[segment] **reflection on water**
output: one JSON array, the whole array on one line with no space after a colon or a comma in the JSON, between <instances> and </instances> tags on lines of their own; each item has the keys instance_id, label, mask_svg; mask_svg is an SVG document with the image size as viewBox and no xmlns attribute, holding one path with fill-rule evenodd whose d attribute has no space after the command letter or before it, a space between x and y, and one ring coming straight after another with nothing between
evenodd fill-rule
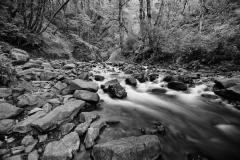
<instances>
[{"instance_id":1,"label":"reflection on water","mask_svg":"<svg viewBox=\"0 0 240 160\"><path fill-rule=\"evenodd\" d=\"M128 95L126 99L120 100L111 98L101 90L98 91L100 98L104 100L102 107L103 116L112 118L121 122L119 125L107 127L101 134L98 140L98 143L109 141L123 137L142 135L141 130L143 127L148 135L155 130L154 122L159 121L166 127L166 135L160 137L162 143L163 157L166 160L178 160L187 159L187 154L194 152L202 152L212 157L217 160L240 160L240 112L229 105L225 104L220 104L213 101L206 100L200 96L204 93L212 94L214 93L204 90L208 87L204 85L200 85L190 89L190 93L185 93L166 89L168 90L166 94L154 94L148 91L154 88L160 88L166 84L160 80L164 77L160 75L157 81L153 82L138 83L136 88L126 85L124 79L130 75L125 75L116 69L115 70L117 74L113 74L105 70L96 68L94 73L99 73L106 78L103 82L96 82L100 85L111 79L117 78L125 88Z\"/></svg>"}]
</instances>

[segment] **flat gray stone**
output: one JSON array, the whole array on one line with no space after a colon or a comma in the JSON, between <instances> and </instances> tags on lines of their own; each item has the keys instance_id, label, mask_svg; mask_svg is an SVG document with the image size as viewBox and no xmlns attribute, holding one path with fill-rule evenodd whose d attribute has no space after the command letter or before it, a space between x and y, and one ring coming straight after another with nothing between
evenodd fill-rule
<instances>
[{"instance_id":1,"label":"flat gray stone","mask_svg":"<svg viewBox=\"0 0 240 160\"><path fill-rule=\"evenodd\" d=\"M67 122L72 121L76 114L77 115L81 108L85 106L85 102L81 100L74 100L76 101L72 101L64 105L62 105L56 108L50 112L45 116L37 120L32 123L32 127L36 128L37 129L42 132L51 130L64 123L65 122Z\"/></svg>"},{"instance_id":2,"label":"flat gray stone","mask_svg":"<svg viewBox=\"0 0 240 160\"><path fill-rule=\"evenodd\" d=\"M87 82L83 80L79 79L76 79L70 82L70 90L74 90L72 91L79 90L85 90L93 92L97 92L98 91L98 87L97 83L93 82Z\"/></svg>"},{"instance_id":3,"label":"flat gray stone","mask_svg":"<svg viewBox=\"0 0 240 160\"><path fill-rule=\"evenodd\" d=\"M80 144L80 140L78 134L75 132L71 132L71 133L65 136L60 140L59 141L55 141L48 143L46 147L43 155L42 160L69 160L73 158L73 153L77 151L78 151Z\"/></svg>"},{"instance_id":4,"label":"flat gray stone","mask_svg":"<svg viewBox=\"0 0 240 160\"><path fill-rule=\"evenodd\" d=\"M15 132L22 133L26 133L31 131L32 130L31 125L33 122L45 116L47 114L43 111L40 111L32 115L26 119L20 122L15 126L14 125L13 131Z\"/></svg>"},{"instance_id":5,"label":"flat gray stone","mask_svg":"<svg viewBox=\"0 0 240 160\"><path fill-rule=\"evenodd\" d=\"M23 109L16 107L8 103L0 103L0 120L10 118L12 118L20 114L23 110Z\"/></svg>"},{"instance_id":6,"label":"flat gray stone","mask_svg":"<svg viewBox=\"0 0 240 160\"><path fill-rule=\"evenodd\" d=\"M0 120L0 134L9 134L10 133L12 129L15 124L15 121L11 119L2 119L4 120Z\"/></svg>"},{"instance_id":7,"label":"flat gray stone","mask_svg":"<svg viewBox=\"0 0 240 160\"><path fill-rule=\"evenodd\" d=\"M136 137L132 137L124 138L109 142L95 145L93 148L92 155L94 160L146 160L156 160L159 156L161 154L161 150L160 141L157 136L153 135L143 135L145 136Z\"/></svg>"},{"instance_id":8,"label":"flat gray stone","mask_svg":"<svg viewBox=\"0 0 240 160\"><path fill-rule=\"evenodd\" d=\"M84 90L77 90L75 91L73 96L78 99L84 100L84 101L92 103L98 103L100 99L98 94L96 93Z\"/></svg>"}]
</instances>

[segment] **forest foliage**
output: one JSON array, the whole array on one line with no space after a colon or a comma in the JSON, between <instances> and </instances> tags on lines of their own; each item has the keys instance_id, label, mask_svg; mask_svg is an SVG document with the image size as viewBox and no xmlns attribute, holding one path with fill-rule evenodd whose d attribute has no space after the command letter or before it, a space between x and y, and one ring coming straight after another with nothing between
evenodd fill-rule
<instances>
[{"instance_id":1,"label":"forest foliage","mask_svg":"<svg viewBox=\"0 0 240 160\"><path fill-rule=\"evenodd\" d=\"M88 52L93 52L88 46L95 46L94 54L105 53L106 59L110 56L112 50L120 48L121 54L127 58L130 57L136 62L148 61L153 63L157 62L176 61L180 56L183 62L198 61L203 64L212 64L227 60L236 64L240 63L239 58L240 42L239 38L240 12L239 0L110 0L12 0L0 1L1 14L0 19L0 37L14 45L21 46L41 47L42 43L41 34L45 32L50 26L52 34L62 33L70 42L74 44L73 54L75 58L86 56L85 60L91 60L91 56L88 58ZM84 43L78 45L73 37L78 36Z\"/></svg>"}]
</instances>

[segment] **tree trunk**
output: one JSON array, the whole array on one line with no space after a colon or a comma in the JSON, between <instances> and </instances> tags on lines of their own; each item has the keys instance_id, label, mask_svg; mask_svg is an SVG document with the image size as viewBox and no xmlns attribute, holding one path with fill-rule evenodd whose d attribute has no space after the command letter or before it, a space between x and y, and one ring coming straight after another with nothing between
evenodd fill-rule
<instances>
[{"instance_id":1,"label":"tree trunk","mask_svg":"<svg viewBox=\"0 0 240 160\"><path fill-rule=\"evenodd\" d=\"M152 38L152 30L151 17L152 17L151 10L151 0L147 0L147 12L148 26L148 34L149 46L153 47L152 46L153 43Z\"/></svg>"},{"instance_id":2,"label":"tree trunk","mask_svg":"<svg viewBox=\"0 0 240 160\"><path fill-rule=\"evenodd\" d=\"M145 19L145 13L143 9L144 8L143 5L143 0L140 0L140 4L139 11L140 15L139 13L140 25L140 32L142 39L143 44L145 41L145 37L146 39L145 34L145 21L144 23Z\"/></svg>"},{"instance_id":3,"label":"tree trunk","mask_svg":"<svg viewBox=\"0 0 240 160\"><path fill-rule=\"evenodd\" d=\"M161 15L162 15L163 5L164 1L163 3L164 0L161 0L161 4L160 4L158 13L157 18L154 24L154 26L157 26L159 23Z\"/></svg>"},{"instance_id":4,"label":"tree trunk","mask_svg":"<svg viewBox=\"0 0 240 160\"><path fill-rule=\"evenodd\" d=\"M122 0L119 0L119 16L118 14L119 18L119 31L120 39L120 43L121 53L123 50L123 41L124 37L123 26L123 20L122 13L123 5Z\"/></svg>"},{"instance_id":5,"label":"tree trunk","mask_svg":"<svg viewBox=\"0 0 240 160\"><path fill-rule=\"evenodd\" d=\"M200 11L199 26L199 33L202 33L203 23L204 17L205 11L206 13L205 0L199 0L201 8Z\"/></svg>"},{"instance_id":6,"label":"tree trunk","mask_svg":"<svg viewBox=\"0 0 240 160\"><path fill-rule=\"evenodd\" d=\"M42 32L41 30L40 34L44 32L48 27L53 19L54 17L55 19L55 17L61 10L65 5L67 5L70 0L67 0L66 2L62 4L62 5L54 14L51 18L48 23L45 27L46 28L42 29Z\"/></svg>"},{"instance_id":7,"label":"tree trunk","mask_svg":"<svg viewBox=\"0 0 240 160\"><path fill-rule=\"evenodd\" d=\"M33 16L33 11L34 13L33 6L33 0L31 0L30 5L30 18L29 19L27 28L30 28L31 24L32 26Z\"/></svg>"}]
</instances>

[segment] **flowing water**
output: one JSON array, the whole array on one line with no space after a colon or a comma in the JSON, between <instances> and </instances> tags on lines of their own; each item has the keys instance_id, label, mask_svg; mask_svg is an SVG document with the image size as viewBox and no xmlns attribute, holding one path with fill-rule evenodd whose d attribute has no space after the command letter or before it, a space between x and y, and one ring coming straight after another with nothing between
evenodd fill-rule
<instances>
[{"instance_id":1,"label":"flowing water","mask_svg":"<svg viewBox=\"0 0 240 160\"><path fill-rule=\"evenodd\" d=\"M208 100L201 97L202 93L214 94L209 91L204 91L207 87L204 85L200 85L190 89L190 93L186 93L177 91L169 90L164 94L154 94L150 92L151 89L156 88L160 88L165 84L160 80L164 77L160 74L156 84L152 82L138 83L136 89L130 86L125 84L125 78L131 76L122 73L115 68L115 72L111 72L108 70L97 67L93 70L94 74L99 74L105 77L105 80L101 82L96 82L100 85L105 83L106 81L117 78L127 91L127 98L123 99L111 99L108 94L104 93L101 89L98 91L100 98L104 100L102 104L102 118L106 118L120 121L119 125L115 125L105 128L102 132L97 142L97 143L101 143L124 137L142 135L141 128L145 128L147 134L151 134L152 131L156 130L154 123L159 121L166 127L166 135L160 136L163 159L166 160L186 160L188 153L203 153L217 160L240 160L240 112L232 106L228 104L220 103L216 100Z\"/></svg>"}]
</instances>

